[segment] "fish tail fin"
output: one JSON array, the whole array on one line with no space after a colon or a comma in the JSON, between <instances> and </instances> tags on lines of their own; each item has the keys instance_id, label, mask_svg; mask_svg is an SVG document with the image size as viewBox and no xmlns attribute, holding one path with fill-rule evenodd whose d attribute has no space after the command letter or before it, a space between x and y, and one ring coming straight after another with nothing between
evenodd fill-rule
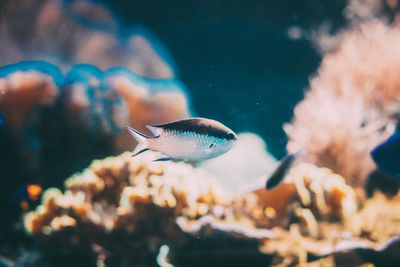
<instances>
[{"instance_id":1,"label":"fish tail fin","mask_svg":"<svg viewBox=\"0 0 400 267\"><path fill-rule=\"evenodd\" d=\"M148 145L148 139L151 138L143 134L128 126L124 127L128 130L131 135L138 143L136 147L132 156L133 157L139 154L148 150L149 150Z\"/></svg>"}]
</instances>

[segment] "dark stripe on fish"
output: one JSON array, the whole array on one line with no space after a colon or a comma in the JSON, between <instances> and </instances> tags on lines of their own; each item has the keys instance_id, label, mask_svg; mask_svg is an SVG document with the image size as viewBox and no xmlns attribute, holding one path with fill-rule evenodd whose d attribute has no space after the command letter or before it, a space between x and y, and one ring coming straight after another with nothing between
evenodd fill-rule
<instances>
[{"instance_id":1,"label":"dark stripe on fish","mask_svg":"<svg viewBox=\"0 0 400 267\"><path fill-rule=\"evenodd\" d=\"M157 136L148 136L143 134L136 130L131 127L127 126L124 127L132 131L140 136L141 136L147 139L153 139L161 137L159 135Z\"/></svg>"},{"instance_id":2,"label":"dark stripe on fish","mask_svg":"<svg viewBox=\"0 0 400 267\"><path fill-rule=\"evenodd\" d=\"M266 184L266 189L270 190L277 186L285 177L288 171L291 167L298 155L294 154L289 154L289 155L282 159L279 165L269 178L267 179Z\"/></svg>"},{"instance_id":3,"label":"dark stripe on fish","mask_svg":"<svg viewBox=\"0 0 400 267\"><path fill-rule=\"evenodd\" d=\"M371 153L372 157L379 169L392 176L400 179L400 133L394 133L389 139L382 143L377 146Z\"/></svg>"},{"instance_id":4,"label":"dark stripe on fish","mask_svg":"<svg viewBox=\"0 0 400 267\"><path fill-rule=\"evenodd\" d=\"M177 121L159 125L152 125L155 127L161 128L167 131L173 131L192 132L201 135L206 135L211 136L222 139L226 139L230 140L236 138L235 134L231 132L228 128L214 121L206 119L196 118L192 118L194 119L189 119Z\"/></svg>"}]
</instances>

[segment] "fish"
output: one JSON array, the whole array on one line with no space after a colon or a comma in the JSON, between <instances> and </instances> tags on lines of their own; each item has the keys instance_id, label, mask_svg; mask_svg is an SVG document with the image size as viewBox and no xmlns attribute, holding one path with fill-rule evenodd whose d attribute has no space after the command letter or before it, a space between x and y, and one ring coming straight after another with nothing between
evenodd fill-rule
<instances>
[{"instance_id":1,"label":"fish","mask_svg":"<svg viewBox=\"0 0 400 267\"><path fill-rule=\"evenodd\" d=\"M22 210L28 210L29 208L29 203L33 204L32 203L38 200L43 191L42 187L39 185L35 184L31 184L29 185L25 185L17 187L12 193L9 198L9 203L16 204L20 206Z\"/></svg>"},{"instance_id":2,"label":"fish","mask_svg":"<svg viewBox=\"0 0 400 267\"><path fill-rule=\"evenodd\" d=\"M374 148L371 152L371 156L374 161L379 169L384 172L395 178L400 178L400 132L396 132L390 137L385 141Z\"/></svg>"},{"instance_id":3,"label":"fish","mask_svg":"<svg viewBox=\"0 0 400 267\"><path fill-rule=\"evenodd\" d=\"M294 164L297 159L305 153L301 151L296 153L290 154L286 156L282 159L281 160L277 167L274 171L268 178L266 181L266 189L268 190L272 190L282 182L288 172Z\"/></svg>"},{"instance_id":4,"label":"fish","mask_svg":"<svg viewBox=\"0 0 400 267\"><path fill-rule=\"evenodd\" d=\"M234 145L237 139L237 135L230 129L218 121L204 118L189 118L158 125L146 126L153 134L153 136L147 136L128 126L126 127L131 135L138 143L133 155L133 157L146 151L151 150L161 152L164 156L153 161L183 160L184 161L198 161L210 159L221 155L229 151Z\"/></svg>"}]
</instances>

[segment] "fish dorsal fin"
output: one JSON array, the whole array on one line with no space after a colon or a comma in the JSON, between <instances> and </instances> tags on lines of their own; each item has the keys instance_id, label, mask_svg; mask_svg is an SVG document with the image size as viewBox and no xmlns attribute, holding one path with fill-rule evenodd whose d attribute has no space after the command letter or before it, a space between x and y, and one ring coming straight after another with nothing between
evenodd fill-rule
<instances>
[{"instance_id":1,"label":"fish dorsal fin","mask_svg":"<svg viewBox=\"0 0 400 267\"><path fill-rule=\"evenodd\" d=\"M151 127L160 128L164 131L172 131L193 132L197 134L213 136L219 138L227 138L229 133L233 131L218 122L213 120L202 118L190 118L171 122L165 124L155 125Z\"/></svg>"},{"instance_id":2,"label":"fish dorsal fin","mask_svg":"<svg viewBox=\"0 0 400 267\"><path fill-rule=\"evenodd\" d=\"M162 128L154 126L146 126L152 133L155 136L160 136L160 135L163 130Z\"/></svg>"}]
</instances>

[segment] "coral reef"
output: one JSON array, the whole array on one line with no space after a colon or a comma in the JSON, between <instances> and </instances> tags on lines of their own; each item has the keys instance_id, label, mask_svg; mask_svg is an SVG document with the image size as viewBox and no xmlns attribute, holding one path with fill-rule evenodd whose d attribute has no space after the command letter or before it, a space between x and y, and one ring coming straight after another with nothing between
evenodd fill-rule
<instances>
[{"instance_id":1,"label":"coral reef","mask_svg":"<svg viewBox=\"0 0 400 267\"><path fill-rule=\"evenodd\" d=\"M0 67L0 79L1 89L0 104L3 120L0 134L3 141L7 143L1 153L1 169L20 184L36 182L46 185L55 185L64 177L83 168L91 159L119 153L136 144L122 131L124 126L131 125L142 130L146 124L161 123L190 116L189 105L183 85L175 79L153 79L140 77L129 70L121 67L108 69L103 71L92 65L76 65L64 76L56 66L45 62L28 61ZM25 177L33 177L43 179L24 181ZM44 167L50 158L53 163ZM14 155L12 159L8 155ZM24 168L18 167L23 164Z\"/></svg>"},{"instance_id":2,"label":"coral reef","mask_svg":"<svg viewBox=\"0 0 400 267\"><path fill-rule=\"evenodd\" d=\"M57 66L44 62L25 61L17 64L0 67L0 111L2 115L2 123L0 127L0 171L5 179L1 179L0 208L5 211L6 217L0 224L0 237L14 241L5 244L6 250L16 250L8 246L21 239L11 235L20 236L18 227L11 226L19 216L20 209L9 203L8 199L15 188L25 184L36 183L46 188L50 186L59 186L65 177L81 169L93 159L115 154L135 146L131 137L122 131L124 126L129 125L142 129L146 124L163 123L176 119L189 117L189 105L183 85L175 79L151 79L138 76L126 68L112 68L102 71L92 65L76 65L64 76ZM159 112L149 112L149 108Z\"/></svg>"},{"instance_id":3,"label":"coral reef","mask_svg":"<svg viewBox=\"0 0 400 267\"><path fill-rule=\"evenodd\" d=\"M16 1L10 1L4 7L0 21L0 44L2 48L0 64L5 65L15 63L24 60L45 60L59 66L64 70L75 64L89 63L103 69L118 65L125 66L140 75L152 78L171 78L175 76L175 72L171 58L166 50L151 33L142 27L130 28L123 27L111 13L107 7L93 1L80 0L76 1L54 0ZM24 25L19 24L22 18L24 21Z\"/></svg>"},{"instance_id":4,"label":"coral reef","mask_svg":"<svg viewBox=\"0 0 400 267\"><path fill-rule=\"evenodd\" d=\"M319 221L317 226L319 233L317 237L313 237L308 234L303 232L300 225L295 223L290 225L289 230L275 229L274 233L276 238L264 242L261 249L264 253L275 254L276 256L272 261L274 265L283 264L287 265L292 264L311 262L320 259L333 261L330 264L322 266L351 266L360 265L364 263L372 263L377 265L394 266L399 262L399 241L398 213L395 211L399 209L399 195L392 199L389 199L381 194L377 194L372 198L367 200L362 208L347 217L345 224L339 222Z\"/></svg>"},{"instance_id":5,"label":"coral reef","mask_svg":"<svg viewBox=\"0 0 400 267\"><path fill-rule=\"evenodd\" d=\"M290 153L300 150L306 151L304 161L315 163L319 166L329 167L334 171L344 176L351 185L362 186L369 174L375 167L370 156L370 151L378 144L389 136L398 122L398 102L400 95L400 80L395 70L400 64L399 48L400 40L400 29L397 25L389 26L377 20L373 20L361 25L359 29L350 30L346 32L338 50L325 56L317 75L310 82L311 89L307 93L305 99L297 105L294 112L295 116L291 123L283 127L289 138L287 149Z\"/></svg>"},{"instance_id":6,"label":"coral reef","mask_svg":"<svg viewBox=\"0 0 400 267\"><path fill-rule=\"evenodd\" d=\"M73 176L65 182L66 191L62 193L57 189L49 189L44 193L41 205L34 211L27 214L24 222L26 230L40 240L42 256L36 260L35 267L47 263L54 264L67 261L68 265L83 266L79 259L75 260L70 253L63 255L63 250L75 253L76 249L94 257L90 266L100 262L106 266L155 266L156 255L163 243L173 247L175 263L182 262L180 266L185 266L183 252L190 254L196 242L200 242L206 256L210 249L222 247L243 249L243 245L249 249L247 258L257 256L267 258L258 252L258 238L271 238L271 233L266 230L255 229L247 215L238 210L232 210L232 196L219 187L213 178L203 171L182 163L151 163L152 154L150 153L131 158L131 153L127 152L117 157L94 162L82 173ZM236 245L230 245L228 240L236 240ZM215 235L219 235L223 239L219 242ZM49 247L56 247L56 250L48 250ZM230 236L226 233L237 233ZM197 234L198 230L204 234ZM245 228L239 224L244 224ZM210 246L214 242L218 243Z\"/></svg>"},{"instance_id":7,"label":"coral reef","mask_svg":"<svg viewBox=\"0 0 400 267\"><path fill-rule=\"evenodd\" d=\"M354 189L346 184L344 178L337 174L326 168L319 168L314 165L307 163L301 163L291 169L285 182L272 191L268 191L263 188L255 190L253 193L257 196L258 207L251 208L254 210L261 209L259 213L271 214L269 224L283 226L287 225L290 214L298 218L302 223L302 230L312 236L318 236L317 220L340 220L344 221L357 210L358 203Z\"/></svg>"},{"instance_id":8,"label":"coral reef","mask_svg":"<svg viewBox=\"0 0 400 267\"><path fill-rule=\"evenodd\" d=\"M259 209L271 207L275 209L275 218L279 218L278 227L271 229L275 237L261 241L261 250L265 253L275 256L271 261L272 266L286 266L311 262L320 266L352 266L368 263L393 265L400 260L397 255L400 236L400 229L397 225L398 215L395 211L400 207L399 194L392 198L387 197L380 193L375 194L372 198L368 199L345 183L344 178L328 169L320 168L308 163L300 163L291 170L287 178L287 182L281 185L271 192L260 189L254 192L257 196ZM277 201L281 206L275 206Z\"/></svg>"},{"instance_id":9,"label":"coral reef","mask_svg":"<svg viewBox=\"0 0 400 267\"><path fill-rule=\"evenodd\" d=\"M0 79L0 109L3 114L4 122L17 131L21 129L29 114L34 108L53 104L59 92L59 91L52 77L45 73L36 71L26 72L20 71L22 72L16 72Z\"/></svg>"},{"instance_id":10,"label":"coral reef","mask_svg":"<svg viewBox=\"0 0 400 267\"><path fill-rule=\"evenodd\" d=\"M0 222L0 238L19 242L12 235L21 230L19 225L13 226L20 214L20 209L8 203L8 198L12 191L19 186L34 183L44 187L59 186L66 177L82 169L94 159L118 154L134 147L135 143L123 130L124 126L129 125L142 130L146 124L161 123L190 116L188 96L182 83L177 80L173 63L167 51L157 39L142 26L126 27L120 24L107 7L92 1L36 0L22 0L1 2L0 31L0 65L0 147L0 164L1 180L0 209L5 212L5 219ZM10 246L7 250L17 251ZM9 241L5 247L15 242Z\"/></svg>"},{"instance_id":11,"label":"coral reef","mask_svg":"<svg viewBox=\"0 0 400 267\"><path fill-rule=\"evenodd\" d=\"M203 170L195 168L185 163L165 162L150 162L154 155L144 153L134 158L127 152L118 156L95 161L85 170L66 180L64 193L57 189L47 189L42 198L42 204L35 210L25 215L24 226L34 239L34 257L21 257L16 263L23 264L29 259L31 266L62 264L66 266L154 266L162 257L164 262L176 266L202 266L207 262L211 266L250 264L256 266L305 263L315 261L341 264L352 259L358 264L384 260L397 250L399 231L397 224L398 218L399 196L389 199L379 193L361 205L359 195L346 184L344 178L325 168L319 168L311 164L301 163L290 171L287 183L282 184L269 194L260 189L240 196L230 193L220 187L214 178ZM85 262L81 262L79 255L87 254ZM167 255L162 255L165 248L169 251ZM381 212L376 213L377 206Z\"/></svg>"}]
</instances>

